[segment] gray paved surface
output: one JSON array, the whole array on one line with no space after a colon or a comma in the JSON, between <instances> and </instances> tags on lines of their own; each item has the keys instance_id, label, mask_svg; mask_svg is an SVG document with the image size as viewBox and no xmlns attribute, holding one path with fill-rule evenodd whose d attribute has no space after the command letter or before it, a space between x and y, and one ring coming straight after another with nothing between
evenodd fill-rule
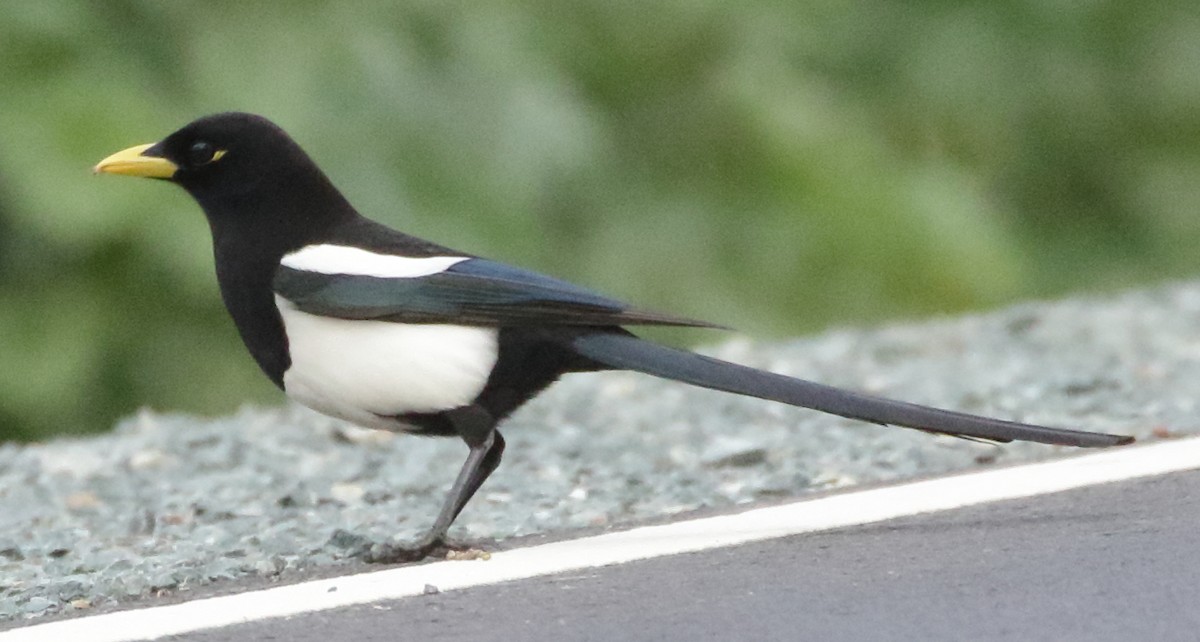
<instances>
[{"instance_id":1,"label":"gray paved surface","mask_svg":"<svg viewBox=\"0 0 1200 642\"><path fill-rule=\"evenodd\" d=\"M237 640L587 640L1190 640L1200 639L1200 556L1196 544L1200 515L1200 471L1011 501L813 535L809 535L562 576L555 576L194 634L177 638L189 642Z\"/></svg>"}]
</instances>

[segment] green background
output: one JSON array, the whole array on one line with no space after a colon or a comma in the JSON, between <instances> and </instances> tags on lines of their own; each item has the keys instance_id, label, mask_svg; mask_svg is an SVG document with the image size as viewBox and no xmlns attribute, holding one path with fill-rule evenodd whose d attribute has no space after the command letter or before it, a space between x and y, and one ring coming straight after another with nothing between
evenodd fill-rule
<instances>
[{"instance_id":1,"label":"green background","mask_svg":"<svg viewBox=\"0 0 1200 642\"><path fill-rule=\"evenodd\" d=\"M727 324L760 337L783 337L834 325L926 316L1080 291L1103 291L1195 274L1200 236L1200 13L1195 0L900 2L765 1L412 3L80 1L5 2L0 20L0 440L104 430L139 406L221 414L244 402L280 399L251 362L219 304L204 217L183 192L165 183L89 175L90 166L112 151L158 139L197 116L232 109L263 113L287 128L366 215L449 245L555 274L640 304ZM715 341L720 334L664 335L679 342Z\"/></svg>"}]
</instances>

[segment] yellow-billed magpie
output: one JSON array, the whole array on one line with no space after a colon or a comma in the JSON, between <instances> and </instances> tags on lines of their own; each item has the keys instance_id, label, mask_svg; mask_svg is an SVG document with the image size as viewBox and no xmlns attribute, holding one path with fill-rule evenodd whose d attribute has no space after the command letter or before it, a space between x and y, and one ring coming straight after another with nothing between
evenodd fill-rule
<instances>
[{"instance_id":1,"label":"yellow-billed magpie","mask_svg":"<svg viewBox=\"0 0 1200 642\"><path fill-rule=\"evenodd\" d=\"M375 561L416 559L443 545L448 527L499 462L505 445L496 425L566 372L624 369L867 421L998 442L1017 440L1086 447L1128 444L1133 438L1017 423L889 400L762 371L647 342L621 327L628 325L716 326L702 322L639 309L564 281L467 254L401 233L361 216L302 149L283 130L261 116L225 113L198 119L156 143L126 149L99 162L95 171L172 180L200 204L211 228L220 293L246 347L267 376L291 398L318 411L372 428L463 438L470 452L429 533L414 547L375 547Z\"/></svg>"}]
</instances>

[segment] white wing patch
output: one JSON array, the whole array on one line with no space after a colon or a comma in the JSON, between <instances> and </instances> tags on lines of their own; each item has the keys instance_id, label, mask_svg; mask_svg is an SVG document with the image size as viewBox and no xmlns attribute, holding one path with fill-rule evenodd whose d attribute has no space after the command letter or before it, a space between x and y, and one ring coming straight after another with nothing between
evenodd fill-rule
<instances>
[{"instance_id":1,"label":"white wing patch","mask_svg":"<svg viewBox=\"0 0 1200 642\"><path fill-rule=\"evenodd\" d=\"M458 263L470 259L462 256L444 256L419 258L380 254L354 247L322 244L307 246L284 256L280 264L293 269L324 274L343 274L389 278L415 278L439 273Z\"/></svg>"},{"instance_id":2,"label":"white wing patch","mask_svg":"<svg viewBox=\"0 0 1200 642\"><path fill-rule=\"evenodd\" d=\"M285 392L297 401L317 411L373 428L398 429L396 422L382 417L412 412L427 413L447 410L471 403L484 388L498 356L498 329L451 325L407 324L368 320L345 320L304 313L279 295L275 298L288 336L291 365L284 375Z\"/></svg>"}]
</instances>

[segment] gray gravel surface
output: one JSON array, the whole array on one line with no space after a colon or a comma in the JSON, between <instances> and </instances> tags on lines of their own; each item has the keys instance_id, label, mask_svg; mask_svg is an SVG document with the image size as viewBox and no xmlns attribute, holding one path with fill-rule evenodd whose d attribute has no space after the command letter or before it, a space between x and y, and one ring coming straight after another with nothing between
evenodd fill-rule
<instances>
[{"instance_id":1,"label":"gray gravel surface","mask_svg":"<svg viewBox=\"0 0 1200 642\"><path fill-rule=\"evenodd\" d=\"M227 418L207 419L144 412L121 423L110 435L32 445L0 445L0 623L52 613L108 606L154 594L183 592L200 585L241 577L287 578L315 568L360 565L355 555L369 541L412 539L428 527L466 451L461 443L358 430L297 407L247 409ZM702 508L726 506L861 483L1053 457L1069 450L1032 444L993 446L857 422L624 373L570 375L503 426L509 445L504 463L459 519L451 535L472 541L609 526ZM1110 297L1023 305L996 313L866 330L841 330L786 343L760 344L739 338L705 351L716 356L810 379L913 401L1026 421L1151 437L1196 432L1195 400L1200 398L1200 282Z\"/></svg>"}]
</instances>

